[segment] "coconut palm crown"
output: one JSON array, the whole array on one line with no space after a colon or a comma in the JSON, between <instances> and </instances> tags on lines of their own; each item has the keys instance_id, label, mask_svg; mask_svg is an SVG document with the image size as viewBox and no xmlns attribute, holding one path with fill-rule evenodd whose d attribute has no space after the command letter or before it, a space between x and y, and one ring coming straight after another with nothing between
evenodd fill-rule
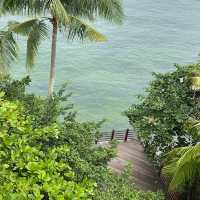
<instances>
[{"instance_id":1,"label":"coconut palm crown","mask_svg":"<svg viewBox=\"0 0 200 200\"><path fill-rule=\"evenodd\" d=\"M97 31L92 27L82 20L85 19L92 21L99 17L114 23L121 23L123 19L123 13L122 4L121 0L54 0L4 0L2 4L2 8L8 12L13 13L21 13L30 15L41 16L34 19L37 25L37 34L31 31L27 32L29 28L29 20L21 24L17 23L12 23L12 27L8 28L14 32L22 33L28 36L27 47L27 65L26 65L29 69L33 67L36 55L38 51L38 47L40 43L40 39L43 38L44 39L47 35L47 25L44 24L52 24L52 33L51 56L50 76L49 78L48 95L51 97L53 93L53 89L55 80L56 62L56 58L57 36L59 31L64 33L65 37L71 40L78 39L82 40L87 39L91 41L100 42L105 41L106 37ZM34 27L31 25L32 29Z\"/></svg>"}]
</instances>

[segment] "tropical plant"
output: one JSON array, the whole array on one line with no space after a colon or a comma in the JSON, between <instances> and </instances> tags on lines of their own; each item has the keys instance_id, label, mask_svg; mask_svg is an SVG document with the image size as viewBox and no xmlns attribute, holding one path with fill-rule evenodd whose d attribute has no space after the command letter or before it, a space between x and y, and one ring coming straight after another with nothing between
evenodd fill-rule
<instances>
[{"instance_id":1,"label":"tropical plant","mask_svg":"<svg viewBox=\"0 0 200 200\"><path fill-rule=\"evenodd\" d=\"M78 38L82 40L86 38L92 41L104 41L106 40L105 36L96 31L96 30L83 21L82 22L81 18L85 18L92 21L98 16L105 18L107 20L118 23L122 21L123 15L121 0L109 0L111 1L103 0L99 0L95 1L91 0L79 0L75 1L59 0L45 0L41 1L25 0L20 1L12 0L8 1L4 0L3 4L3 8L9 11L13 11L14 12L19 11L30 14L31 13L44 14L48 17L41 18L42 22L47 21L51 23L53 28L52 36L51 55L51 61L49 82L48 93L51 97L53 93L53 88L55 79L56 49L57 43L56 45L58 31L62 32L66 35L67 39L72 39ZM32 53L32 57L36 56L38 45L40 45L33 40L32 39L31 44L35 47ZM28 64L33 64L33 59L29 59L32 61Z\"/></svg>"},{"instance_id":2,"label":"tropical plant","mask_svg":"<svg viewBox=\"0 0 200 200\"><path fill-rule=\"evenodd\" d=\"M23 200L31 199L46 200L53 199L57 200L64 199L89 199L92 194L95 182L86 178L86 177L78 183L75 180L75 173L66 160L67 154L69 154L70 149L67 144L53 145L44 146L44 142L48 141L48 138L53 138L56 140L59 136L59 126L55 124L41 128L33 129L32 125L32 121L30 117L23 115L23 108L20 103L7 101L0 98L0 116L1 120L0 137L0 172L0 199L8 200L17 199Z\"/></svg>"},{"instance_id":3,"label":"tropical plant","mask_svg":"<svg viewBox=\"0 0 200 200\"><path fill-rule=\"evenodd\" d=\"M60 121L60 119L67 118L74 118L75 114L71 109L73 108L73 104L69 103L68 102L69 97L70 99L71 93L66 93L66 87L65 83L58 91L54 93L54 98L52 99L47 98L28 93L26 91L31 82L31 81L30 77L26 77L21 79L22 80L14 80L8 75L4 75L2 74L0 78L0 91L1 91L5 92L4 99L11 101L20 101L23 105L25 109L24 110L25 114L34 118L34 127L40 127L38 126L48 125L52 123Z\"/></svg>"},{"instance_id":4,"label":"tropical plant","mask_svg":"<svg viewBox=\"0 0 200 200\"><path fill-rule=\"evenodd\" d=\"M55 123L59 125L59 137L55 138L53 137L49 137L48 140L40 140L43 142L43 146L54 145L68 144L71 150L67 156L68 160L67 161L73 169L77 172L76 175L77 179L81 180L85 177L89 177L96 180L102 181L105 178L103 178L107 172L107 162L116 155L115 147L114 143L107 148L98 147L97 149L94 145L94 143L101 135L99 129L101 123L96 123L92 122L82 123L77 122L76 118L76 114L72 110L73 105L70 103L68 103L68 98L72 95L65 92L65 86L61 87L61 89L56 93L54 93L54 98L51 99L38 96L32 94L26 93L27 87L30 83L30 78L26 77L21 80L13 80L8 76L3 75L0 80L0 91L4 92L4 99L10 101L18 101L24 108L22 114L27 117L32 119L32 125L33 129L36 129L44 127L49 126Z\"/></svg>"},{"instance_id":5,"label":"tropical plant","mask_svg":"<svg viewBox=\"0 0 200 200\"><path fill-rule=\"evenodd\" d=\"M61 106L62 102L66 100L63 94L63 87L58 94L51 100L51 104L47 104L46 100L31 94L26 94L25 89L31 80L27 77L19 81L13 81L7 76L2 76L0 83L0 89L3 93L0 102L0 113L1 123L0 138L1 142L0 147L0 158L1 162L0 167L1 171L0 176L0 199L36 199L40 200L59 199L89 199L93 198L93 192L95 185L103 181L108 172L107 163L116 153L112 145L106 148L94 146L94 141L99 137L98 124L90 122L86 123L80 123L75 120L74 115L68 114L66 108ZM64 113L65 118L64 121L57 119ZM48 115L48 120L44 117Z\"/></svg>"},{"instance_id":6,"label":"tropical plant","mask_svg":"<svg viewBox=\"0 0 200 200\"><path fill-rule=\"evenodd\" d=\"M0 91L5 94L0 99L0 161L0 199L4 200L21 199L27 200L36 199L40 200L61 199L80 199L107 200L124 199L145 200L164 199L161 193L144 192L136 189L129 179L129 175L126 171L120 176L112 173L107 164L116 154L115 143L109 145L104 147L94 145L94 141L101 136L99 129L100 123L89 122L81 123L77 121L74 114L66 107L62 106L67 104L66 100L69 95L64 95L64 88L57 92L49 104L49 99L26 93L27 87L30 82L30 78L26 77L21 80L13 80L8 76L2 75L0 78Z\"/></svg>"},{"instance_id":7,"label":"tropical plant","mask_svg":"<svg viewBox=\"0 0 200 200\"><path fill-rule=\"evenodd\" d=\"M164 167L162 170L163 175L168 177L170 181L169 188L169 190L178 190L186 193L188 193L184 195L188 197L187 199L194 200L199 199L200 181L200 143L198 143L197 145L177 148L166 154L166 158L164 160Z\"/></svg>"},{"instance_id":8,"label":"tropical plant","mask_svg":"<svg viewBox=\"0 0 200 200\"><path fill-rule=\"evenodd\" d=\"M147 91L146 95L142 97L140 96L141 103L132 105L126 113L130 122L137 132L138 136L144 144L145 150L155 163L160 166L162 155L177 147L185 146L195 144L200 140L200 137L196 128L190 129L199 119L200 104L199 101L200 94L199 90L195 90L193 77L197 77L197 72L199 72L200 64L198 63L183 67L176 64L176 71L163 74L154 74L155 80L152 81L146 91ZM198 86L196 82L196 88Z\"/></svg>"}]
</instances>

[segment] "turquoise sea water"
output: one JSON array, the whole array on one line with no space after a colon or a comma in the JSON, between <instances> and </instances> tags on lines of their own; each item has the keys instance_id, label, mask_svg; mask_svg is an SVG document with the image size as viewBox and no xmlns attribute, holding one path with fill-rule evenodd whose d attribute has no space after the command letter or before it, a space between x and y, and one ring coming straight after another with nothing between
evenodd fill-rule
<instances>
[{"instance_id":1,"label":"turquoise sea water","mask_svg":"<svg viewBox=\"0 0 200 200\"><path fill-rule=\"evenodd\" d=\"M78 118L83 121L107 119L107 123L104 125L106 130L112 128L121 129L129 127L127 118L122 116L122 112L128 108L130 104L137 102L136 95L144 92L144 88L152 78L152 72L166 72L174 69L173 64L176 63L184 64L197 61L200 48L200 25L199 21L200 17L200 0L156 0L152 1L148 0L124 0L124 8L126 16L123 26L113 25L100 20L93 25L108 37L108 42L104 43L78 43L80 42L69 43L60 35L58 40L57 61L56 88L66 81L70 82L69 91L74 93L72 100L75 104L75 108L78 112ZM46 41L41 44L40 53L35 70L30 74L33 80L31 90L41 95L46 95L50 60L50 41ZM12 74L18 78L27 74L24 69L25 43L21 41L21 58L19 63L13 65ZM0 19L0 24L2 25L11 18L5 17Z\"/></svg>"}]
</instances>

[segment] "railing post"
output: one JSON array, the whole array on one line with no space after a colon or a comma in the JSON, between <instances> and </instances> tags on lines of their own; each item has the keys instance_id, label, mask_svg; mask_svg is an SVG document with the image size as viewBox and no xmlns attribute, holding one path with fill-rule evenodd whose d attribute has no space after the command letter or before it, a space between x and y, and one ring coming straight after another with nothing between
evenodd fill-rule
<instances>
[{"instance_id":1,"label":"railing post","mask_svg":"<svg viewBox=\"0 0 200 200\"><path fill-rule=\"evenodd\" d=\"M127 142L128 138L129 130L128 128L125 133L124 142Z\"/></svg>"},{"instance_id":2,"label":"railing post","mask_svg":"<svg viewBox=\"0 0 200 200\"><path fill-rule=\"evenodd\" d=\"M115 135L115 130L113 128L111 136L111 141L114 139Z\"/></svg>"}]
</instances>

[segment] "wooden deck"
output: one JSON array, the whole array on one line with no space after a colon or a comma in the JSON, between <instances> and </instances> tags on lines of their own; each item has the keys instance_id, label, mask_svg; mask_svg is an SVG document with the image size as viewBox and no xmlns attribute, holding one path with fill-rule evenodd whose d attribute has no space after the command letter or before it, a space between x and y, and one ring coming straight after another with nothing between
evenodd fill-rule
<instances>
[{"instance_id":1,"label":"wooden deck","mask_svg":"<svg viewBox=\"0 0 200 200\"><path fill-rule=\"evenodd\" d=\"M161 188L160 181L155 169L154 169L153 165L149 162L144 153L144 150L142 146L139 141L132 139L133 140L129 140L126 142L121 142L118 146L118 156L109 163L109 165L113 171L120 173L129 162L133 167L133 170L132 175L133 181L136 185L139 188L145 191L156 191Z\"/></svg>"}]
</instances>

